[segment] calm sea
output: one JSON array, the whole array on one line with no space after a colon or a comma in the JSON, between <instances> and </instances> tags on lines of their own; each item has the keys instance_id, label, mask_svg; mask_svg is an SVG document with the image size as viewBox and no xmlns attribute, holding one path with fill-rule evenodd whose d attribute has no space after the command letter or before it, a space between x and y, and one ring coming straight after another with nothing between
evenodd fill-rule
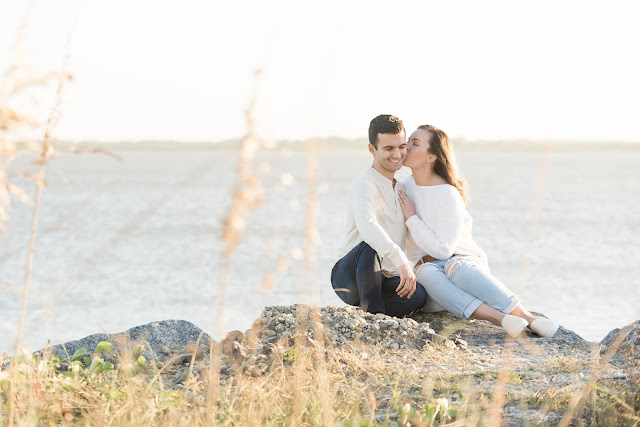
<instances>
[{"instance_id":1,"label":"calm sea","mask_svg":"<svg viewBox=\"0 0 640 427\"><path fill-rule=\"evenodd\" d=\"M264 203L246 217L246 234L232 255L227 281L221 280L222 224L232 201L238 153L218 151L122 151L123 162L102 154L60 155L47 168L27 310L25 345L32 350L42 348L50 338L55 344L99 332L118 332L153 320L186 319L218 337L227 330L246 330L266 305L304 303L343 305L330 288L329 275L344 228L347 190L352 179L371 164L368 152L321 152L311 158L304 152L265 152L252 163L264 190ZM524 298L525 307L552 317L590 341L600 341L608 331L640 319L640 152L466 152L458 153L460 165L472 189L468 208L474 219L474 238L488 255L492 273ZM14 345L32 214L30 207L14 200L10 229L0 233L0 352L10 352ZM27 158L16 160L9 169L36 170ZM311 247L305 239L306 231L316 228L318 238ZM32 194L32 183L16 181ZM264 281L269 272L274 274L271 286ZM221 295L225 295L222 314L218 310ZM213 325L220 315L224 323Z\"/></svg>"}]
</instances>

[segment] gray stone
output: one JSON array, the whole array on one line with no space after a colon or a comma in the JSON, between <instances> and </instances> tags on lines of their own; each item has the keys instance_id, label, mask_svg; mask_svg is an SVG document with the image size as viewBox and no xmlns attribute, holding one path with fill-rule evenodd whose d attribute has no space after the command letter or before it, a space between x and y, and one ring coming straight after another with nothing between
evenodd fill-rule
<instances>
[{"instance_id":1,"label":"gray stone","mask_svg":"<svg viewBox=\"0 0 640 427\"><path fill-rule=\"evenodd\" d=\"M10 358L9 354L5 353L0 353L0 368L3 369L7 369L7 366L8 368L10 362Z\"/></svg>"},{"instance_id":2,"label":"gray stone","mask_svg":"<svg viewBox=\"0 0 640 427\"><path fill-rule=\"evenodd\" d=\"M449 340L446 338L442 336L436 334L428 333L424 333L421 339L429 341L435 344L446 344Z\"/></svg>"},{"instance_id":3,"label":"gray stone","mask_svg":"<svg viewBox=\"0 0 640 427\"><path fill-rule=\"evenodd\" d=\"M617 328L609 332L605 337L600 343L600 344L609 348L622 333L624 337L623 339L621 335L622 342L619 344L624 346L624 344L636 346L640 346L640 320L635 322L622 328Z\"/></svg>"},{"instance_id":4,"label":"gray stone","mask_svg":"<svg viewBox=\"0 0 640 427\"><path fill-rule=\"evenodd\" d=\"M115 350L120 353L135 350L136 344L142 344L145 348L142 354L149 360L155 355L160 360L164 361L169 357L185 352L190 343L195 343L202 332L200 328L185 320L164 320L134 327L124 332L112 334L94 334L81 339L49 347L48 352L65 360L73 355L76 350L85 349L89 355L94 352L97 344L105 340L115 345ZM210 338L207 334L203 333L200 339L201 344L208 345ZM115 360L115 355L105 355L107 360Z\"/></svg>"}]
</instances>

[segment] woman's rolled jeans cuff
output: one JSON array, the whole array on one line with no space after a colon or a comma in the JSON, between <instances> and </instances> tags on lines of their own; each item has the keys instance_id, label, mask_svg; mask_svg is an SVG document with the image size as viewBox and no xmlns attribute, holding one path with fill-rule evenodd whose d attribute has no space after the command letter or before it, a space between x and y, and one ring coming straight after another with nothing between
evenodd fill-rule
<instances>
[{"instance_id":1,"label":"woman's rolled jeans cuff","mask_svg":"<svg viewBox=\"0 0 640 427\"><path fill-rule=\"evenodd\" d=\"M425 288L428 294L427 301L423 311L434 312L440 307L468 320L483 302L507 315L520 303L521 299L511 291L490 273L487 263L479 257L462 255L455 255L447 260L440 260L421 265L416 268L416 275L418 280Z\"/></svg>"},{"instance_id":2,"label":"woman's rolled jeans cuff","mask_svg":"<svg viewBox=\"0 0 640 427\"><path fill-rule=\"evenodd\" d=\"M427 300L421 311L428 313L433 313L443 311L448 311L454 314L467 320L471 320L471 315L478 309L483 302L479 298L475 298L469 302L462 312L457 312L453 307L449 310L445 309L440 305L436 301L431 295L427 294Z\"/></svg>"}]
</instances>

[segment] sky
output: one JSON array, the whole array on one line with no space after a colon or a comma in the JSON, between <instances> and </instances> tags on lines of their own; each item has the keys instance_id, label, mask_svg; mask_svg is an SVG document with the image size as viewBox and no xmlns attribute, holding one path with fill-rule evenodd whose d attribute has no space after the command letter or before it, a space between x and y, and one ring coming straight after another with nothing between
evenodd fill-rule
<instances>
[{"instance_id":1,"label":"sky","mask_svg":"<svg viewBox=\"0 0 640 427\"><path fill-rule=\"evenodd\" d=\"M59 70L67 53L72 82L65 88L63 114L56 131L57 139L75 141L217 141L241 137L247 132L245 112L254 94L257 135L269 140L338 136L348 138L366 137L369 120L381 113L398 115L410 130L422 124L432 124L457 137L488 140L539 139L598 141L640 141L640 27L637 23L640 3L632 1L416 1L204 1L112 0L108 2L71 0L43 1L3 0L0 4L0 74L10 66L21 21L31 3L22 56L23 64L35 74ZM53 101L56 86L50 85L23 99L0 98L0 104L16 105L43 121Z\"/></svg>"}]
</instances>

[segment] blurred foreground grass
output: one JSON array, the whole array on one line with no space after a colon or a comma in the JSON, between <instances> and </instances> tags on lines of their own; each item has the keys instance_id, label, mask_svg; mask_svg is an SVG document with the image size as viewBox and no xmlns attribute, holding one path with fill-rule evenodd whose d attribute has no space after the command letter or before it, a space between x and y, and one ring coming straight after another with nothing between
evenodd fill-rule
<instances>
[{"instance_id":1,"label":"blurred foreground grass","mask_svg":"<svg viewBox=\"0 0 640 427\"><path fill-rule=\"evenodd\" d=\"M14 380L15 422L19 425L61 425L69 423L86 425L318 425L364 426L381 425L497 425L504 424L531 425L638 425L640 421L640 384L637 358L621 358L625 371L636 373L622 377L615 374L620 367L603 363L593 345L570 348L557 343L536 344L520 342L464 350L431 344L420 350L389 350L376 346L356 344L347 347L326 349L296 339L297 344L277 343L267 357L258 358L263 369L251 368L243 362L232 363L230 370L220 369L221 349L217 343L212 354L195 350L176 355L166 363L144 359L140 345L127 354L114 354L109 343L101 343L94 351L91 359L80 351L64 360L49 355L37 356L22 354L11 360L20 372ZM0 370L0 425L6 424L11 377L7 370Z\"/></svg>"}]
</instances>

